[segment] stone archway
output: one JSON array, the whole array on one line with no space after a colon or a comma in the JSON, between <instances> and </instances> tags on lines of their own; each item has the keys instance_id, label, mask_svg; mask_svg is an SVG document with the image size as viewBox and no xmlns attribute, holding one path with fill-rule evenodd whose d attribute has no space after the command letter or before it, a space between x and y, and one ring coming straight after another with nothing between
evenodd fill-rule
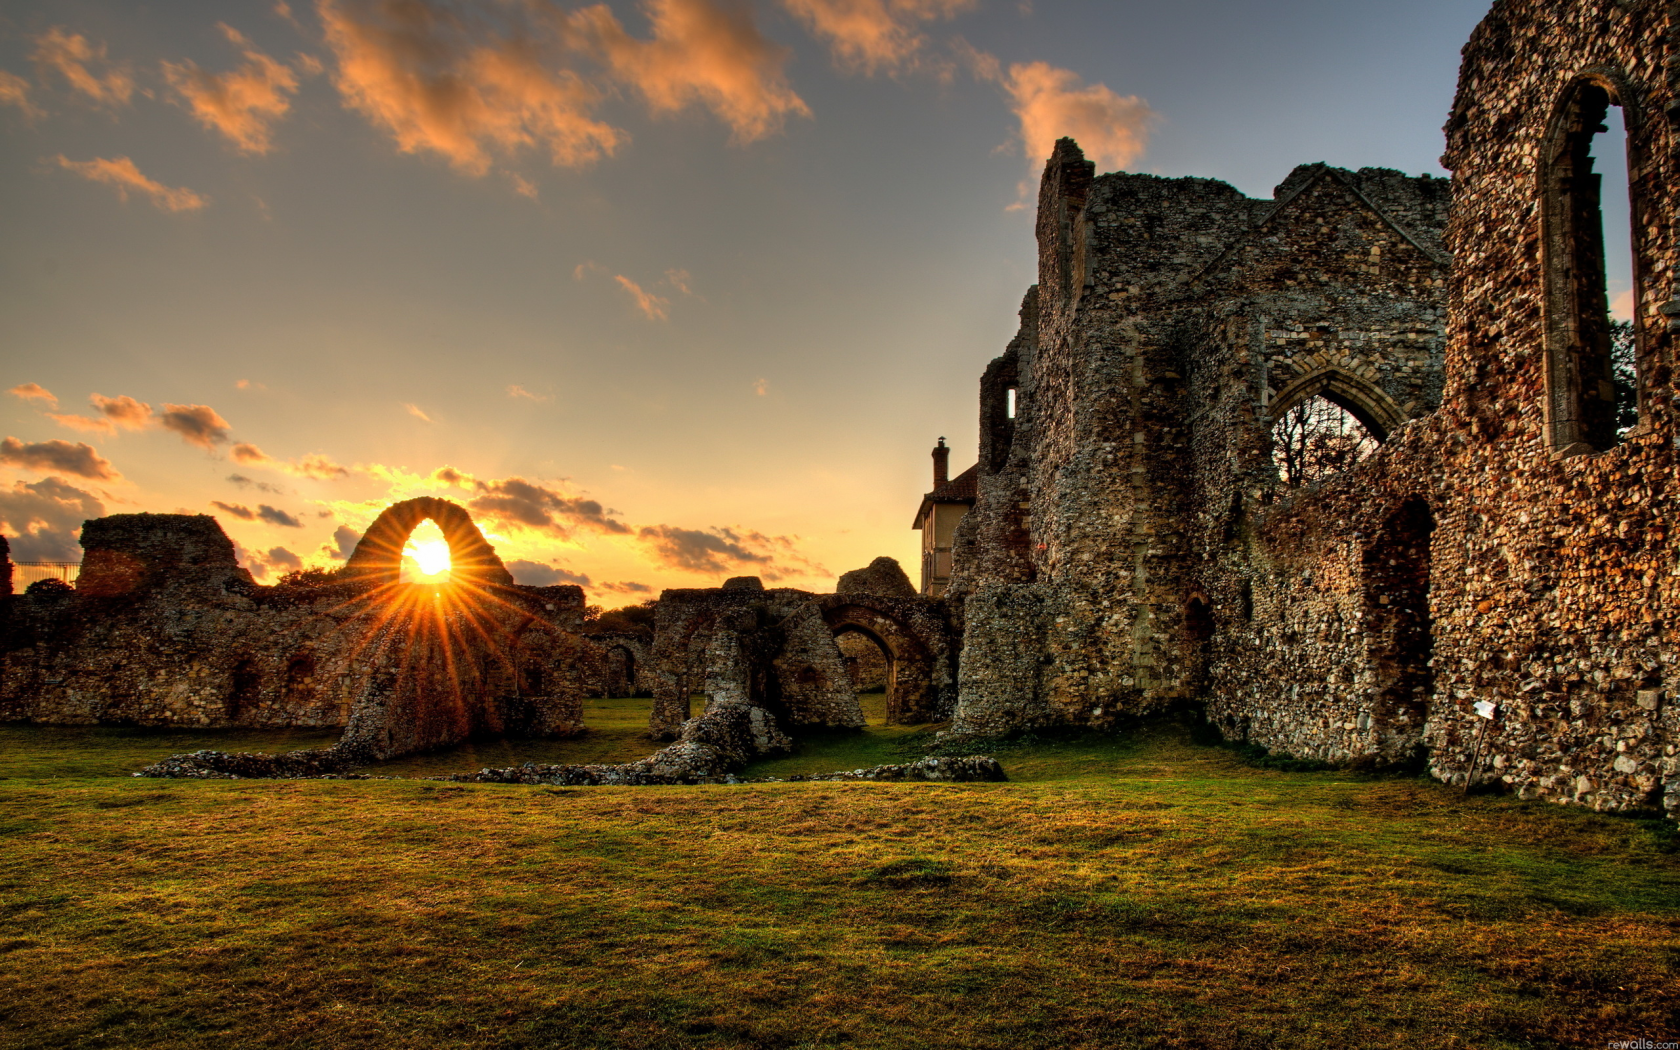
<instances>
[{"instance_id":1,"label":"stone archway","mask_svg":"<svg viewBox=\"0 0 1680 1050\"><path fill-rule=\"evenodd\" d=\"M365 533L348 560L345 574L385 585L400 583L402 552L410 534L428 518L438 525L450 547L452 583L479 586L511 586L513 582L511 575L464 508L450 501L435 497L419 497L394 504L379 515Z\"/></svg>"},{"instance_id":2,"label":"stone archway","mask_svg":"<svg viewBox=\"0 0 1680 1050\"><path fill-rule=\"evenodd\" d=\"M1406 422L1405 413L1382 390L1362 378L1334 368L1325 368L1295 379L1271 397L1267 407L1270 425L1275 425L1292 408L1313 396L1321 396L1351 414L1379 443L1385 441L1391 432Z\"/></svg>"},{"instance_id":3,"label":"stone archway","mask_svg":"<svg viewBox=\"0 0 1680 1050\"><path fill-rule=\"evenodd\" d=\"M937 691L934 679L935 664L933 653L912 628L865 595L836 595L837 601L825 602L822 609L823 620L836 636L845 631L857 631L875 640L888 656L887 721L894 724L916 724L932 721L937 717Z\"/></svg>"}]
</instances>

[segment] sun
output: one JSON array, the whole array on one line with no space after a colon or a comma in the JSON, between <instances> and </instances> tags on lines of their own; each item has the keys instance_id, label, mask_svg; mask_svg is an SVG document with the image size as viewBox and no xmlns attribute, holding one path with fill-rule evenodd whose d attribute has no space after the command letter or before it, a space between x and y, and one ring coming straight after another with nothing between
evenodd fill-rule
<instances>
[{"instance_id":1,"label":"sun","mask_svg":"<svg viewBox=\"0 0 1680 1050\"><path fill-rule=\"evenodd\" d=\"M404 582L434 584L448 582L452 565L449 546L440 529L434 522L428 520L421 523L410 536L403 549L402 576Z\"/></svg>"}]
</instances>

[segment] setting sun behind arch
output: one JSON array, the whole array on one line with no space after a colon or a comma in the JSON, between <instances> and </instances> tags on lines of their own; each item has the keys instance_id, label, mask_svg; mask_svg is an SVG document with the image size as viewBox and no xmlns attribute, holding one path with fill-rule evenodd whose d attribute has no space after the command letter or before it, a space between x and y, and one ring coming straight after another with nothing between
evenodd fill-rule
<instances>
[{"instance_id":1,"label":"setting sun behind arch","mask_svg":"<svg viewBox=\"0 0 1680 1050\"><path fill-rule=\"evenodd\" d=\"M438 525L429 519L420 523L410 535L402 551L401 578L403 582L436 585L450 582L452 562L448 543Z\"/></svg>"}]
</instances>

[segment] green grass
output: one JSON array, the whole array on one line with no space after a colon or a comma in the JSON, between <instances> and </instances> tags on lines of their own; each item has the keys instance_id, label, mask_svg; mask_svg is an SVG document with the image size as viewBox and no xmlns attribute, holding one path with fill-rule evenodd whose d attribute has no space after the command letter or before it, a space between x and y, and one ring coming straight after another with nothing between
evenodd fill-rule
<instances>
[{"instance_id":1,"label":"green grass","mask_svg":"<svg viewBox=\"0 0 1680 1050\"><path fill-rule=\"evenodd\" d=\"M1080 736L1018 741L993 750L1014 780L996 785L781 783L695 788L540 788L413 781L150 781L123 774L195 735L0 726L0 1010L0 1047L905 1047L1323 1047L1598 1047L1613 1039L1673 1039L1680 1030L1680 853L1662 824L1452 790L1425 780L1259 769L1170 725L1117 738ZM410 761L410 770L475 767L544 748L648 751L633 701L606 701L593 710L597 740L482 746ZM753 768L846 768L914 757L931 739L914 727L809 739L801 754Z\"/></svg>"}]
</instances>

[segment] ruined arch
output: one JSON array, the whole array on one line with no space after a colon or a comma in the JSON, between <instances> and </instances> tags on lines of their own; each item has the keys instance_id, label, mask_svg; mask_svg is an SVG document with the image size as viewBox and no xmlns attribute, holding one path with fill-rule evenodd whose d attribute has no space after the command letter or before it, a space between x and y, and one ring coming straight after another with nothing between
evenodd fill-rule
<instances>
[{"instance_id":1,"label":"ruined arch","mask_svg":"<svg viewBox=\"0 0 1680 1050\"><path fill-rule=\"evenodd\" d=\"M934 654L913 626L883 607L889 603L871 601L868 595L836 595L832 601L825 602L821 611L824 622L835 636L846 631L857 631L875 640L887 655L889 668L887 696L887 722L895 724L914 724L932 721L937 717L938 703Z\"/></svg>"},{"instance_id":2,"label":"ruined arch","mask_svg":"<svg viewBox=\"0 0 1680 1050\"><path fill-rule=\"evenodd\" d=\"M396 585L400 580L402 550L409 536L420 523L429 519L438 525L450 547L452 583L480 586L511 586L513 582L511 575L465 509L450 501L435 497L419 497L393 504L378 516L359 542L347 562L347 575L370 580L383 585Z\"/></svg>"},{"instance_id":3,"label":"ruined arch","mask_svg":"<svg viewBox=\"0 0 1680 1050\"><path fill-rule=\"evenodd\" d=\"M1644 122L1636 94L1622 70L1595 66L1576 75L1555 98L1535 172L1541 222L1541 261L1543 326L1545 339L1545 426L1547 445L1555 452L1570 455L1605 450L1617 444L1617 432L1608 299L1605 284L1605 247L1601 205L1605 189L1593 168L1592 145L1613 107L1619 107L1626 133L1629 174L1641 170L1640 131ZM1641 183L1635 178L1626 186L1633 222L1631 235L1634 302L1640 302L1640 215L1645 211ZM1643 350L1640 311L1634 310L1635 351ZM1645 395L1641 380L1637 395L1642 403Z\"/></svg>"},{"instance_id":4,"label":"ruined arch","mask_svg":"<svg viewBox=\"0 0 1680 1050\"><path fill-rule=\"evenodd\" d=\"M636 695L638 658L636 653L627 645L622 642L614 642L606 645L603 681L603 695L608 698L629 697Z\"/></svg>"},{"instance_id":5,"label":"ruined arch","mask_svg":"<svg viewBox=\"0 0 1680 1050\"><path fill-rule=\"evenodd\" d=\"M1347 411L1380 443L1387 440L1389 434L1408 420L1405 413L1381 390L1365 379L1335 368L1323 368L1296 379L1272 396L1268 405L1267 431L1276 425L1288 411L1313 396L1321 396Z\"/></svg>"}]
</instances>

